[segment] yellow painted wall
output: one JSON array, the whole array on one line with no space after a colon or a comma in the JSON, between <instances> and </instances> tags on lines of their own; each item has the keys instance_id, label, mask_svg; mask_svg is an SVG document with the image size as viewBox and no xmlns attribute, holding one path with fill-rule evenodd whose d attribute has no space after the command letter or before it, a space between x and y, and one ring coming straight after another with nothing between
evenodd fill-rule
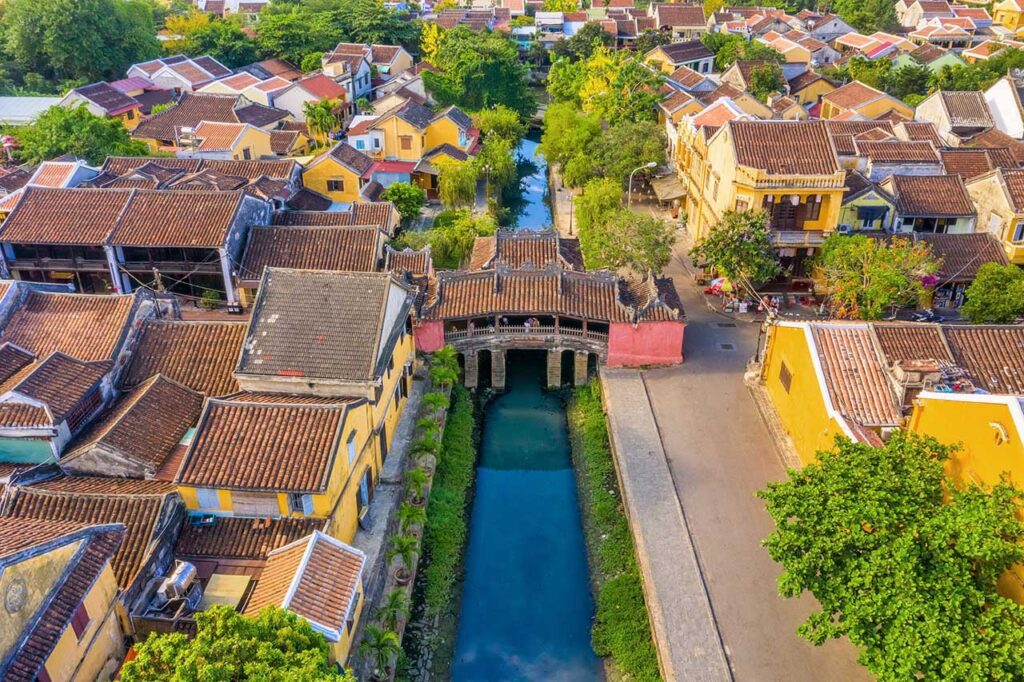
<instances>
[{"instance_id":1,"label":"yellow painted wall","mask_svg":"<svg viewBox=\"0 0 1024 682\"><path fill-rule=\"evenodd\" d=\"M867 118L872 119L876 119L892 111L895 111L908 119L912 119L914 115L914 109L891 97L886 96L878 99L858 108L857 111Z\"/></svg>"},{"instance_id":2,"label":"yellow painted wall","mask_svg":"<svg viewBox=\"0 0 1024 682\"><path fill-rule=\"evenodd\" d=\"M967 189L977 210L976 231L989 231L1001 242L1010 262L1019 265L1024 265L1024 243L1012 241L1022 216L1018 214L1009 203L1006 193L997 175L988 174L967 182Z\"/></svg>"},{"instance_id":3,"label":"yellow painted wall","mask_svg":"<svg viewBox=\"0 0 1024 682\"><path fill-rule=\"evenodd\" d=\"M746 113L761 119L771 119L773 116L773 112L767 105L748 93L744 93L733 100L737 105L741 109Z\"/></svg>"},{"instance_id":4,"label":"yellow painted wall","mask_svg":"<svg viewBox=\"0 0 1024 682\"><path fill-rule=\"evenodd\" d=\"M235 160L241 160L245 158L244 151L247 147L250 151L250 160L257 160L265 156L272 156L273 152L271 144L271 138L269 132L253 127L249 127L245 131L235 143L232 151L232 155Z\"/></svg>"},{"instance_id":5,"label":"yellow painted wall","mask_svg":"<svg viewBox=\"0 0 1024 682\"><path fill-rule=\"evenodd\" d=\"M796 93L790 93L799 103L804 105L816 103L821 97L836 89L828 80L821 79L804 88Z\"/></svg>"},{"instance_id":6,"label":"yellow painted wall","mask_svg":"<svg viewBox=\"0 0 1024 682\"><path fill-rule=\"evenodd\" d=\"M343 627L341 639L338 642L330 644L330 654L332 662L339 662L344 665L351 651L353 635L358 628L363 609L365 598L363 586L361 582L355 587L359 598L353 616L353 625L350 632L347 627Z\"/></svg>"},{"instance_id":7,"label":"yellow painted wall","mask_svg":"<svg viewBox=\"0 0 1024 682\"><path fill-rule=\"evenodd\" d=\"M459 128L449 117L443 117L429 124L426 130L426 135L425 150L429 150L441 144L447 143L464 150L467 148L468 144L459 144Z\"/></svg>"},{"instance_id":8,"label":"yellow painted wall","mask_svg":"<svg viewBox=\"0 0 1024 682\"><path fill-rule=\"evenodd\" d=\"M385 121L374 125L374 129L382 131L384 135L383 152L385 158L393 160L412 161L419 161L422 157L423 152L429 148L426 144L426 136L424 132L419 130L407 122L395 116L390 116ZM401 148L400 140L401 136L410 136L410 149L405 150Z\"/></svg>"},{"instance_id":9,"label":"yellow painted wall","mask_svg":"<svg viewBox=\"0 0 1024 682\"><path fill-rule=\"evenodd\" d=\"M1016 6L1013 0L1005 0L994 5L992 14L994 23L1001 25L1012 31L1017 31L1021 26L1021 21L1022 13Z\"/></svg>"},{"instance_id":10,"label":"yellow painted wall","mask_svg":"<svg viewBox=\"0 0 1024 682\"><path fill-rule=\"evenodd\" d=\"M954 481L977 484L986 487L997 484L1004 473L1009 476L1009 482L1019 488L1024 487L1024 435L1008 402L1014 398L974 396L933 397L923 393L914 402L914 409L908 428L914 432L931 436L944 443L958 445L960 449L947 461L946 471ZM1000 579L999 586L1001 592L1019 602L1024 602L1024 566L1017 565Z\"/></svg>"},{"instance_id":11,"label":"yellow painted wall","mask_svg":"<svg viewBox=\"0 0 1024 682\"><path fill-rule=\"evenodd\" d=\"M841 206L838 223L850 225L855 229L860 229L860 221L858 217L858 209L861 207L875 207L884 206L888 208L889 212L885 219L885 224L891 223L895 209L892 203L879 196L873 192L869 192L852 200L846 204ZM876 224L875 229L879 229Z\"/></svg>"},{"instance_id":12,"label":"yellow painted wall","mask_svg":"<svg viewBox=\"0 0 1024 682\"><path fill-rule=\"evenodd\" d=\"M769 331L763 368L762 379L783 424L792 439L802 463L807 464L816 462L816 451L831 448L837 435L845 435L842 427L829 413L815 369L807 339L807 332L803 326L791 326L775 325ZM783 365L788 369L791 378L788 391L780 379Z\"/></svg>"},{"instance_id":13,"label":"yellow painted wall","mask_svg":"<svg viewBox=\"0 0 1024 682\"><path fill-rule=\"evenodd\" d=\"M83 602L91 618L89 625L79 640L70 626L64 631L45 664L46 671L53 682L61 680L94 681L110 659L119 660L124 657L123 644L124 636L114 610L114 603L118 590L116 579L108 562L95 584L87 594Z\"/></svg>"},{"instance_id":14,"label":"yellow painted wall","mask_svg":"<svg viewBox=\"0 0 1024 682\"><path fill-rule=\"evenodd\" d=\"M646 59L647 62L660 70L664 73L669 75L675 71L677 67L673 65L672 61L665 55L663 51L659 48Z\"/></svg>"},{"instance_id":15,"label":"yellow painted wall","mask_svg":"<svg viewBox=\"0 0 1024 682\"><path fill-rule=\"evenodd\" d=\"M128 131L132 131L138 126L142 119L141 112L137 109L133 109L117 117L119 118Z\"/></svg>"},{"instance_id":16,"label":"yellow painted wall","mask_svg":"<svg viewBox=\"0 0 1024 682\"><path fill-rule=\"evenodd\" d=\"M412 68L414 64L412 56L408 52L403 50L398 53L389 68L388 76L396 76Z\"/></svg>"},{"instance_id":17,"label":"yellow painted wall","mask_svg":"<svg viewBox=\"0 0 1024 682\"><path fill-rule=\"evenodd\" d=\"M349 203L354 202L359 198L363 180L353 172L328 155L324 155L320 160L303 170L302 176L304 187L328 197L334 202ZM328 191L328 181L340 179L344 182L344 191Z\"/></svg>"},{"instance_id":18,"label":"yellow painted wall","mask_svg":"<svg viewBox=\"0 0 1024 682\"><path fill-rule=\"evenodd\" d=\"M24 581L26 592L24 606L14 614L10 614L5 609L0 620L0 651L9 651L19 638L24 628L32 619L37 611L44 603L53 585L61 576L68 563L82 543L80 541L59 547L48 553L33 557L12 565L0 572L0 595L6 595L9 587L16 582Z\"/></svg>"}]
</instances>

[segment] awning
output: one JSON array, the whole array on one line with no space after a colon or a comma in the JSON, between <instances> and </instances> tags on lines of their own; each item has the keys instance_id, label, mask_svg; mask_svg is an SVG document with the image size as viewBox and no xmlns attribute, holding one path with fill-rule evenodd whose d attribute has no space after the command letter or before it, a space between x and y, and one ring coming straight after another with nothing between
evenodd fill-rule
<instances>
[{"instance_id":1,"label":"awning","mask_svg":"<svg viewBox=\"0 0 1024 682\"><path fill-rule=\"evenodd\" d=\"M654 179L650 182L659 201L664 202L670 201L681 198L685 196L685 189L679 178L675 174L663 177Z\"/></svg>"}]
</instances>

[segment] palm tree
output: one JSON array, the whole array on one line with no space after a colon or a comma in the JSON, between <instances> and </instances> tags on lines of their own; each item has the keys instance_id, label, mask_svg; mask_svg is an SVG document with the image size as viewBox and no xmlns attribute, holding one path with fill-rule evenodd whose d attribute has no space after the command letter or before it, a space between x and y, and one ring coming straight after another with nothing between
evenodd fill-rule
<instances>
[{"instance_id":1,"label":"palm tree","mask_svg":"<svg viewBox=\"0 0 1024 682\"><path fill-rule=\"evenodd\" d=\"M422 418L416 421L416 425L421 431L424 438L430 438L435 439L438 437L440 430L438 423L434 420L429 418Z\"/></svg>"},{"instance_id":2,"label":"palm tree","mask_svg":"<svg viewBox=\"0 0 1024 682\"><path fill-rule=\"evenodd\" d=\"M431 367L430 373L432 381L439 386L444 387L449 387L455 383L458 379L458 372L445 365L436 365Z\"/></svg>"},{"instance_id":3,"label":"palm tree","mask_svg":"<svg viewBox=\"0 0 1024 682\"><path fill-rule=\"evenodd\" d=\"M458 354L452 345L447 345L442 348L434 352L431 356L432 365L442 365L457 371L458 367Z\"/></svg>"},{"instance_id":4,"label":"palm tree","mask_svg":"<svg viewBox=\"0 0 1024 682\"><path fill-rule=\"evenodd\" d=\"M422 506L425 502L424 495L426 486L429 481L429 476L422 468L414 468L405 473L406 485L406 490L412 497L412 503L418 506Z\"/></svg>"},{"instance_id":5,"label":"palm tree","mask_svg":"<svg viewBox=\"0 0 1024 682\"><path fill-rule=\"evenodd\" d=\"M440 449L440 442L432 436L425 435L413 444L411 449L412 455L418 459L430 455L435 455Z\"/></svg>"},{"instance_id":6,"label":"palm tree","mask_svg":"<svg viewBox=\"0 0 1024 682\"><path fill-rule=\"evenodd\" d=\"M402 532L406 533L414 526L421 526L426 522L427 516L426 510L422 507L403 502L400 507L398 514L399 526Z\"/></svg>"},{"instance_id":7,"label":"palm tree","mask_svg":"<svg viewBox=\"0 0 1024 682\"><path fill-rule=\"evenodd\" d=\"M401 654L401 643L397 634L390 630L376 627L372 625L367 625L364 630L359 649L361 654L369 659L373 667L373 677L378 680L386 680L390 677L391 659Z\"/></svg>"},{"instance_id":8,"label":"palm tree","mask_svg":"<svg viewBox=\"0 0 1024 682\"><path fill-rule=\"evenodd\" d=\"M389 562L393 562L396 557L401 559L402 565L396 569L394 575L397 583L404 585L408 584L412 577L412 571L418 552L418 539L411 535L404 535L394 534L389 539L389 546L386 557Z\"/></svg>"},{"instance_id":9,"label":"palm tree","mask_svg":"<svg viewBox=\"0 0 1024 682\"><path fill-rule=\"evenodd\" d=\"M423 406L431 411L435 418L439 417L440 413L449 408L450 402L448 398L444 393L435 391L426 394L422 397L421 402Z\"/></svg>"},{"instance_id":10,"label":"palm tree","mask_svg":"<svg viewBox=\"0 0 1024 682\"><path fill-rule=\"evenodd\" d=\"M326 144L329 136L338 126L338 117L335 110L335 104L330 100L322 100L318 102L305 102L303 106L307 127L319 144Z\"/></svg>"},{"instance_id":11,"label":"palm tree","mask_svg":"<svg viewBox=\"0 0 1024 682\"><path fill-rule=\"evenodd\" d=\"M403 589L394 589L388 593L378 610L378 616L382 624L388 629L393 631L397 631L399 623L408 617L410 605L408 597Z\"/></svg>"}]
</instances>

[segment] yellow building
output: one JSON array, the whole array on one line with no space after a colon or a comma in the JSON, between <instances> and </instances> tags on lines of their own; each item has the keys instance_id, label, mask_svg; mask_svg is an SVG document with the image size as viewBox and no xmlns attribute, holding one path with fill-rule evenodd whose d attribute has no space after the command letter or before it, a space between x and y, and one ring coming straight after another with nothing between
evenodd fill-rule
<instances>
[{"instance_id":1,"label":"yellow building","mask_svg":"<svg viewBox=\"0 0 1024 682\"><path fill-rule=\"evenodd\" d=\"M915 110L894 97L858 81L853 81L824 95L821 100L822 104L820 116L823 120L837 118L846 119L852 116L859 116L869 119L877 119L891 114L895 114L907 120L913 119Z\"/></svg>"},{"instance_id":2,"label":"yellow building","mask_svg":"<svg viewBox=\"0 0 1024 682\"><path fill-rule=\"evenodd\" d=\"M380 460L386 459L400 415L409 394L415 357L411 317L414 294L411 288L386 273L364 272L344 272L267 268L260 284L247 336L234 374L242 391L260 393L286 393L329 398L364 399L370 405L372 433Z\"/></svg>"},{"instance_id":3,"label":"yellow building","mask_svg":"<svg viewBox=\"0 0 1024 682\"><path fill-rule=\"evenodd\" d=\"M857 171L846 171L846 191L844 195L838 225L845 226L851 231L877 231L886 229L891 225L895 215L895 200L891 195Z\"/></svg>"},{"instance_id":4,"label":"yellow building","mask_svg":"<svg viewBox=\"0 0 1024 682\"><path fill-rule=\"evenodd\" d=\"M957 449L947 463L947 473L955 481L989 487L999 483L1004 474L1008 476L1008 482L1018 488L1024 489L1024 399L1017 395L996 395L929 392L921 392L913 401L913 412L908 425L909 431L933 437L943 443L956 445ZM1024 602L1024 566L1018 565L1002 577L999 584L1001 592L1017 601Z\"/></svg>"},{"instance_id":5,"label":"yellow building","mask_svg":"<svg viewBox=\"0 0 1024 682\"><path fill-rule=\"evenodd\" d=\"M823 97L836 89L836 85L813 70L809 69L789 81L789 95L803 105L812 105L820 102Z\"/></svg>"},{"instance_id":6,"label":"yellow building","mask_svg":"<svg viewBox=\"0 0 1024 682\"><path fill-rule=\"evenodd\" d=\"M331 660L343 665L348 657L363 608L363 570L366 558L363 552L318 531L269 553L266 564L244 609L245 615L254 616L269 605L287 609L306 619L314 629L324 635L328 643Z\"/></svg>"},{"instance_id":7,"label":"yellow building","mask_svg":"<svg viewBox=\"0 0 1024 682\"><path fill-rule=\"evenodd\" d=\"M368 175L373 165L371 158L344 142L339 142L329 150L319 155L302 170L303 186L338 203L350 203L362 200L362 190L369 180Z\"/></svg>"},{"instance_id":8,"label":"yellow building","mask_svg":"<svg viewBox=\"0 0 1024 682\"><path fill-rule=\"evenodd\" d=\"M998 24L1015 33L1024 27L1024 22L1022 22L1022 16L1024 16L1024 3L1020 0L1002 0L994 4L992 13L994 23Z\"/></svg>"},{"instance_id":9,"label":"yellow building","mask_svg":"<svg viewBox=\"0 0 1024 682\"><path fill-rule=\"evenodd\" d=\"M124 526L117 524L87 526L70 522L4 517L0 519L0 594L4 595L4 614L0 621L0 651L7 652L0 664L0 680L90 681L112 674L123 655L124 637L115 607L119 589L110 563L124 536Z\"/></svg>"},{"instance_id":10,"label":"yellow building","mask_svg":"<svg viewBox=\"0 0 1024 682\"><path fill-rule=\"evenodd\" d=\"M127 130L132 131L140 124L142 104L133 98L121 92L106 82L98 82L70 90L62 99L58 105L68 108L75 108L83 106L94 115L105 118L120 120Z\"/></svg>"},{"instance_id":11,"label":"yellow building","mask_svg":"<svg viewBox=\"0 0 1024 682\"><path fill-rule=\"evenodd\" d=\"M431 150L443 145L449 145L467 153L477 141L471 118L456 107L452 106L436 114L420 104L407 100L373 120L350 130L349 141L358 148L370 150L374 158L392 161L418 162Z\"/></svg>"},{"instance_id":12,"label":"yellow building","mask_svg":"<svg viewBox=\"0 0 1024 682\"><path fill-rule=\"evenodd\" d=\"M977 211L976 229L988 231L1000 241L1010 262L1024 267L1024 171L997 169L966 181L967 190Z\"/></svg>"},{"instance_id":13,"label":"yellow building","mask_svg":"<svg viewBox=\"0 0 1024 682\"><path fill-rule=\"evenodd\" d=\"M211 514L277 518L288 517L328 519L328 532L345 541L353 540L361 513L366 511L381 462L372 429L372 410L366 399L322 398L291 395L242 392L224 399L208 399L176 480L187 509Z\"/></svg>"},{"instance_id":14,"label":"yellow building","mask_svg":"<svg viewBox=\"0 0 1024 682\"><path fill-rule=\"evenodd\" d=\"M271 132L246 124L202 121L194 130L194 143L180 151L178 156L238 160L257 160L274 155Z\"/></svg>"},{"instance_id":15,"label":"yellow building","mask_svg":"<svg viewBox=\"0 0 1024 682\"><path fill-rule=\"evenodd\" d=\"M794 276L803 276L807 260L830 233L836 229L845 186L845 173L841 168L825 123L821 121L757 121L727 120L707 142L706 157L695 162L694 155L680 163L680 169L687 177L688 228L695 240L700 240L711 231L727 211L762 210L768 213L774 238L784 264L792 269Z\"/></svg>"}]
</instances>

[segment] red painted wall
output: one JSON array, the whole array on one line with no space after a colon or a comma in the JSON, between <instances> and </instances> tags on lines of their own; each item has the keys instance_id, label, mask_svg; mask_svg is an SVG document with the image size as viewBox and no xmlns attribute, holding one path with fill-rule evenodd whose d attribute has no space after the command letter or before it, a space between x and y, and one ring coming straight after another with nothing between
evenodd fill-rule
<instances>
[{"instance_id":1,"label":"red painted wall","mask_svg":"<svg viewBox=\"0 0 1024 682\"><path fill-rule=\"evenodd\" d=\"M443 321L431 321L420 322L414 329L414 334L415 344L417 351L428 353L434 352L445 346L444 340Z\"/></svg>"},{"instance_id":2,"label":"red painted wall","mask_svg":"<svg viewBox=\"0 0 1024 682\"><path fill-rule=\"evenodd\" d=\"M638 367L642 365L669 365L682 363L683 359L682 352L685 323L678 321L664 321L660 322L643 322L634 327L631 323L611 323L609 331L607 367Z\"/></svg>"}]
</instances>

